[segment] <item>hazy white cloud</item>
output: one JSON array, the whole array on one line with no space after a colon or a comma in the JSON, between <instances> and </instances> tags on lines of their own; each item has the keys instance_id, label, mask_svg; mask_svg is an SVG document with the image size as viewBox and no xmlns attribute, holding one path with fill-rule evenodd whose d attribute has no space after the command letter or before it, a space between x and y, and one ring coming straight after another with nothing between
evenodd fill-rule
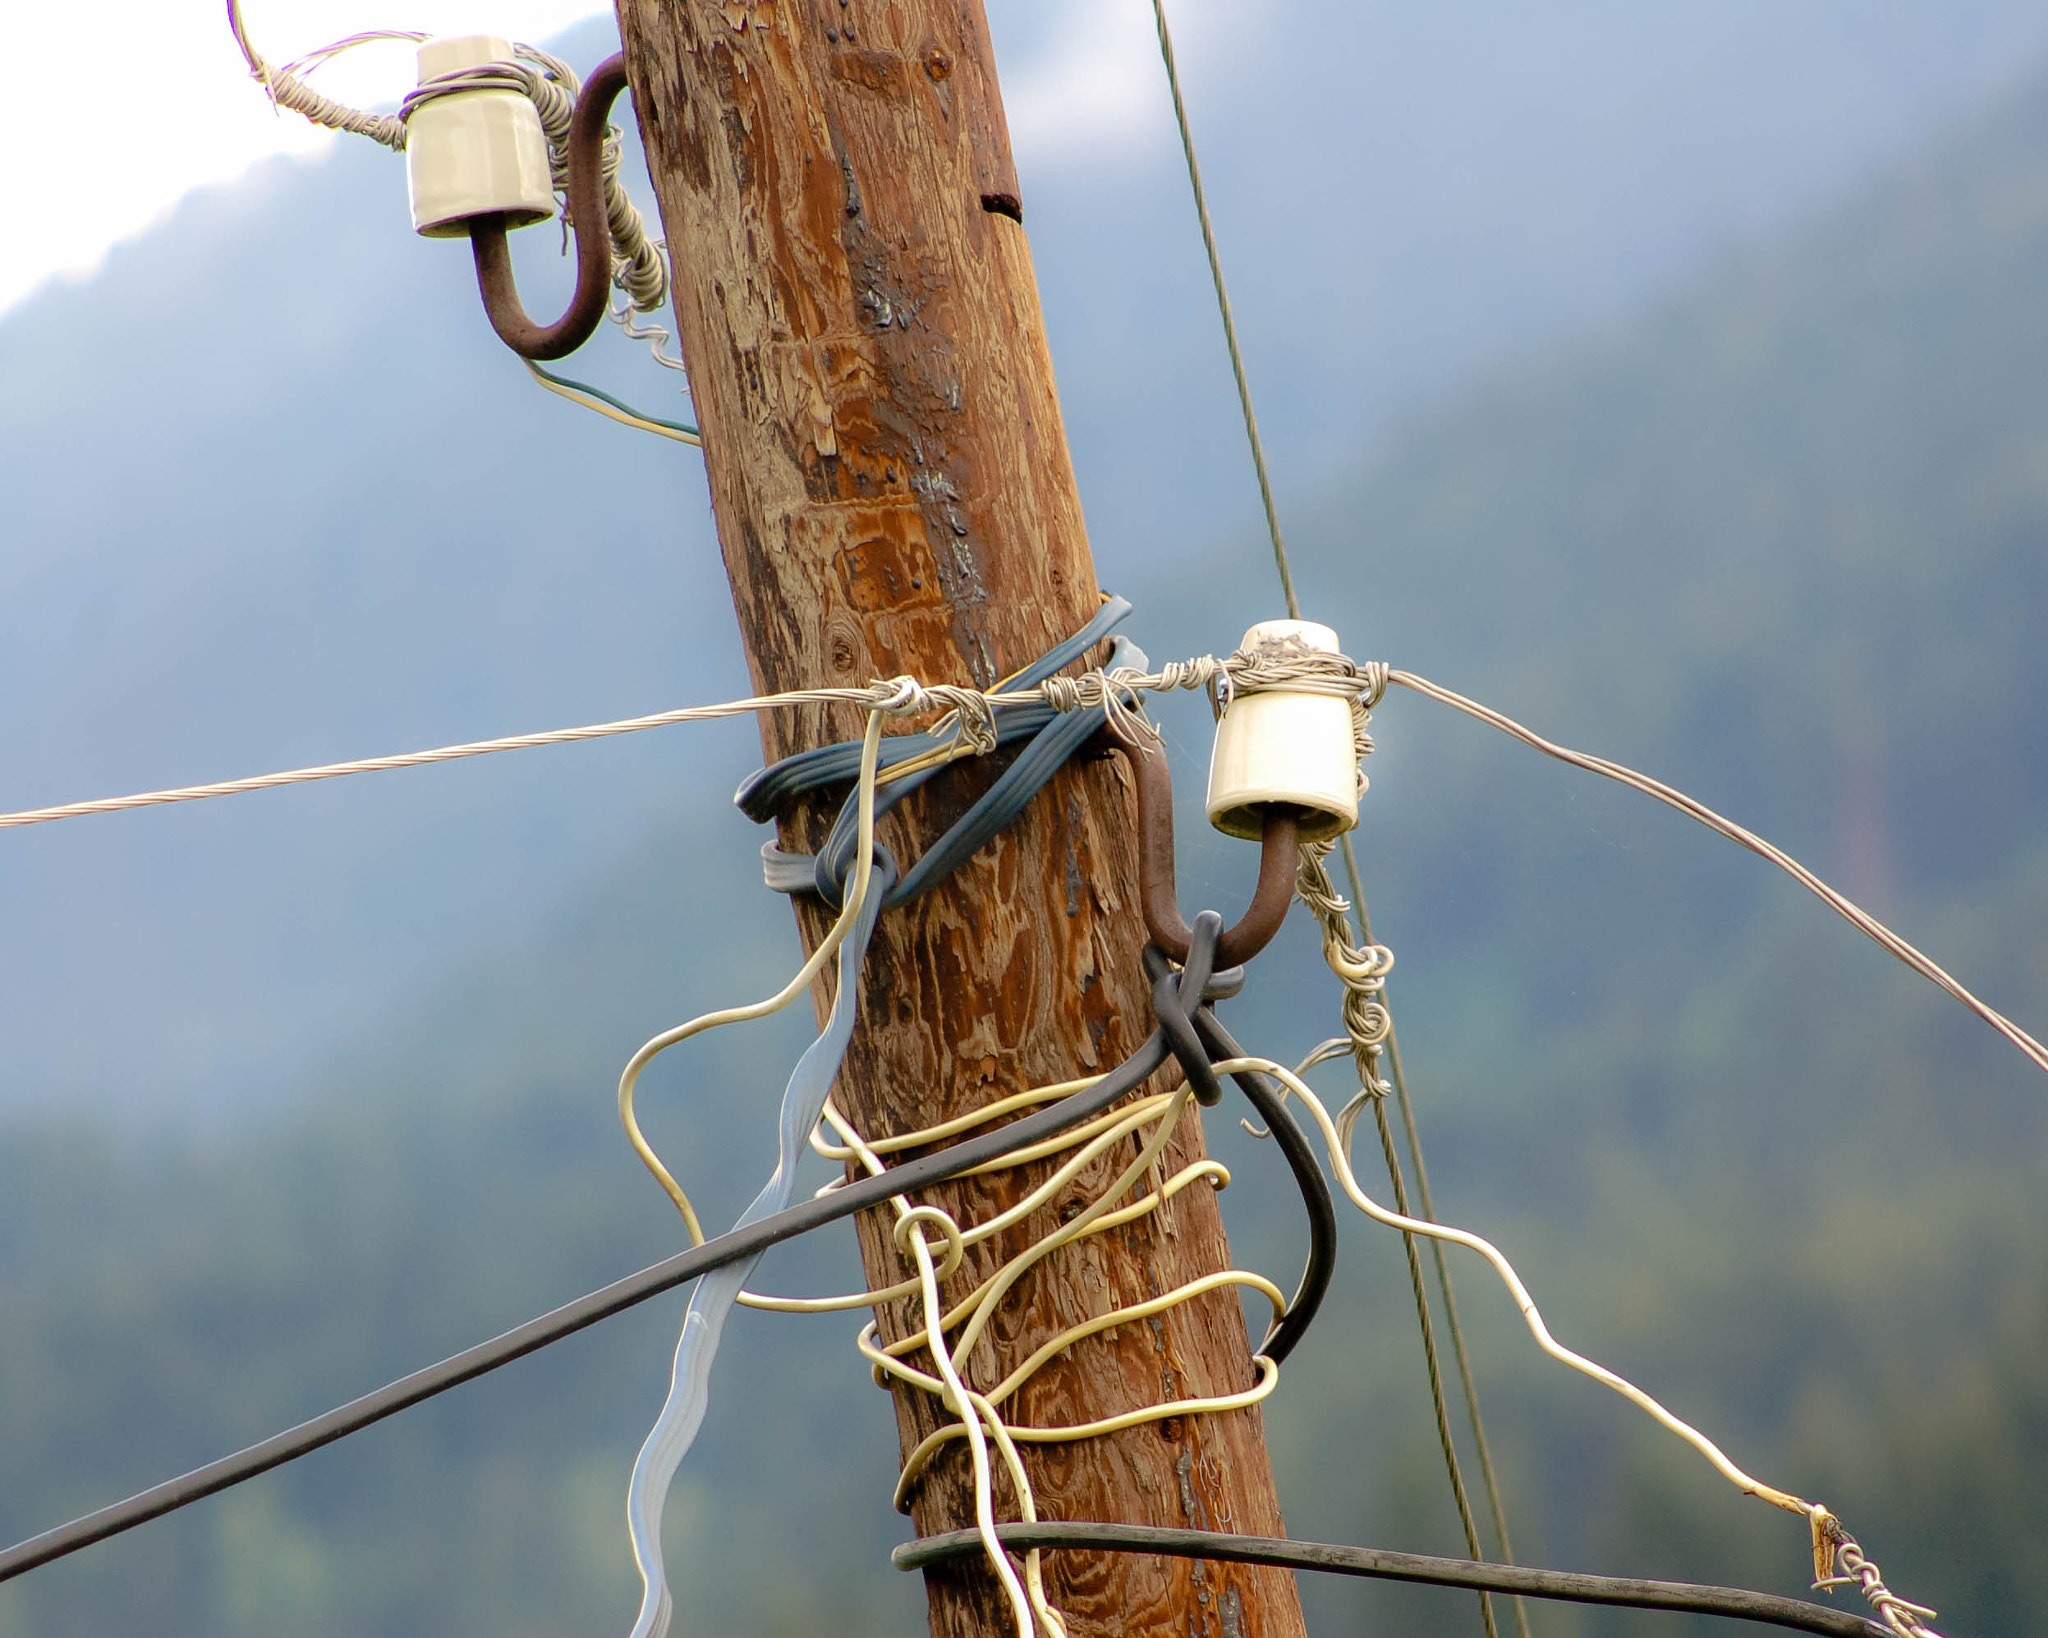
<instances>
[{"instance_id":1,"label":"hazy white cloud","mask_svg":"<svg viewBox=\"0 0 2048 1638\"><path fill-rule=\"evenodd\" d=\"M0 139L19 157L9 188L10 227L0 233L0 310L11 305L53 274L91 272L112 244L146 229L193 187L233 178L267 155L320 152L336 137L273 109L246 71L227 25L224 0L101 0L87 10L47 0L9 7L9 49L16 63L45 65L46 71L16 74L0 104ZM491 32L538 41L609 7L583 0L245 0L246 23L257 49L278 64L365 27L390 27L444 33ZM412 48L396 42L365 47L322 70L313 83L335 97L361 105L394 102L414 80ZM88 81L46 69L77 58L89 51L93 73Z\"/></svg>"},{"instance_id":2,"label":"hazy white cloud","mask_svg":"<svg viewBox=\"0 0 2048 1638\"><path fill-rule=\"evenodd\" d=\"M1022 159L1041 162L1066 157L1079 148L1138 146L1167 132L1165 90L1149 6L1142 3L1103 4L1098 0L1070 4L1038 58L1003 76L1013 141Z\"/></svg>"},{"instance_id":3,"label":"hazy white cloud","mask_svg":"<svg viewBox=\"0 0 2048 1638\"><path fill-rule=\"evenodd\" d=\"M1170 104L1149 0L1068 0L1044 36L1037 56L1016 66L1004 65L1004 90L1013 140L1022 163L1053 164L1085 156L1096 162L1137 157L1174 140ZM1218 67L1225 22L1237 42L1262 39L1261 20L1277 12L1276 0L1228 0L1188 0L1173 0L1168 9L1182 78L1196 88Z\"/></svg>"},{"instance_id":4,"label":"hazy white cloud","mask_svg":"<svg viewBox=\"0 0 2048 1638\"><path fill-rule=\"evenodd\" d=\"M224 0L102 0L92 8L93 79L89 98L77 80L53 72L18 75L0 103L0 137L15 154L49 158L16 166L10 191L11 227L0 235L0 312L55 274L90 274L113 244L147 229L192 188L231 179L266 156L319 153L338 138L272 108L246 72L226 24ZM1169 109L1147 0L1067 0L1054 17L1031 17L1034 50L1004 76L1019 159L1037 165L1130 158L1172 138ZM254 44L279 64L349 33L384 26L441 33L490 32L538 42L609 8L586 0L255 0L245 0L245 16ZM363 107L393 104L413 82L413 57L407 44L362 47L320 71L314 83L334 97ZM13 7L9 44L18 62L60 64L80 51L78 9L52 0ZM1221 60L1223 0L1176 0L1171 13L1184 70L1196 87ZM1231 0L1229 34L1240 42L1273 0Z\"/></svg>"}]
</instances>

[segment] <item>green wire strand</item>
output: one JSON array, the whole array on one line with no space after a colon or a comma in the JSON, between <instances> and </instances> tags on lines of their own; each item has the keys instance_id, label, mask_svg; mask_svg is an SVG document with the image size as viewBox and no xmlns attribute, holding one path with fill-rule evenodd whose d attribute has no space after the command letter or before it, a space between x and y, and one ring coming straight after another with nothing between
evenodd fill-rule
<instances>
[{"instance_id":1,"label":"green wire strand","mask_svg":"<svg viewBox=\"0 0 2048 1638\"><path fill-rule=\"evenodd\" d=\"M1266 458L1255 415L1237 333L1188 120L1163 0L1153 0L1158 35L1195 205L1218 302L1221 320L1273 549L1275 564L1290 619L1301 616L1282 536Z\"/></svg>"},{"instance_id":2,"label":"green wire strand","mask_svg":"<svg viewBox=\"0 0 2048 1638\"><path fill-rule=\"evenodd\" d=\"M646 415L621 399L598 387L556 374L527 359L527 367L534 377L565 395L574 394L599 401L613 410L629 424L644 430L654 431L701 447L701 432L696 426Z\"/></svg>"}]
</instances>

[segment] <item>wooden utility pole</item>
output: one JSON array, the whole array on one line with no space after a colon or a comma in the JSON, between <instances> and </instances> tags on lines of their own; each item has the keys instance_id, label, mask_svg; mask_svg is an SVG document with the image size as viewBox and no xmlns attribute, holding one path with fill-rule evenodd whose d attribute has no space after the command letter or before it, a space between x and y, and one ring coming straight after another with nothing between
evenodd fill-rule
<instances>
[{"instance_id":1,"label":"wooden utility pole","mask_svg":"<svg viewBox=\"0 0 2048 1638\"><path fill-rule=\"evenodd\" d=\"M617 0L631 85L675 270L675 309L699 420L718 530L755 686L762 692L899 675L986 686L1084 626L1099 596L1061 422L982 0ZM863 1016L839 1083L838 1101L870 1138L920 1129L1019 1090L1112 1067L1150 1032L1129 789L1120 761L1066 768L1017 824L944 885L882 921L866 966ZM1283 1534L1257 1409L1163 1422L1088 1442L1024 1447L1041 1516ZM985 1389L1056 1331L1230 1264L1214 1192L1195 1186L1151 1216L1060 1251L1025 1279L965 1373ZM1072 1424L1173 1398L1244 1391L1255 1379L1239 1298L1226 1289L1076 1346L1009 1402L1014 1423ZM1048 1588L1076 1635L1300 1638L1305 1630L1291 1576L1270 1570L1134 1556L1048 1554ZM994 1577L976 1560L928 1574L936 1638L993 1638L1013 1625ZM885 820L885 840L909 861L986 787L991 770L966 763L940 776ZM955 1442L911 1498L920 1534L973 1523L968 1463ZM1010 1205L1046 1174L1044 1164L933 1191L964 1226ZM860 732L855 713L818 711L763 719L769 758ZM1005 1244L980 1246L946 1288L949 1302L1058 1220L1059 1202ZM907 1267L873 1213L858 1229L869 1283L896 1283ZM895 1407L905 1452L946 1418L930 1398L899 1388ZM813 805L784 823L784 845L816 850L832 807ZM1167 1158L1169 1172L1201 1153L1192 1111ZM915 1302L888 1305L885 1336L922 1328ZM830 922L814 900L797 907L807 943Z\"/></svg>"}]
</instances>

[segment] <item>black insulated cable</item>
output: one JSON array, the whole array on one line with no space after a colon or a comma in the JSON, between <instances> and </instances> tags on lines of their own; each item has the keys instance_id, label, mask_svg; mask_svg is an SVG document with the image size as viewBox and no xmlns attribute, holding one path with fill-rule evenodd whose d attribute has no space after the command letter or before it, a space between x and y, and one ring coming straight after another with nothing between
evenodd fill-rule
<instances>
[{"instance_id":1,"label":"black insulated cable","mask_svg":"<svg viewBox=\"0 0 2048 1638\"><path fill-rule=\"evenodd\" d=\"M1133 1092L1172 1057L1163 1030L1155 1030L1134 1054L1093 1086L999 1128L854 1182L683 1252L261 1442L0 1551L0 1583L288 1463L450 1389L462 1385L694 1279L903 1194L925 1188L1068 1130ZM1209 984L1214 942L1199 931L1181 978L1180 1004L1200 1004Z\"/></svg>"},{"instance_id":2,"label":"black insulated cable","mask_svg":"<svg viewBox=\"0 0 2048 1638\"><path fill-rule=\"evenodd\" d=\"M1307 1264L1292 1300L1256 1351L1280 1363L1304 1337L1327 1293L1335 1269L1338 1249L1337 1213L1326 1175L1280 1087L1268 1075L1242 1070L1230 1076L1262 1119L1287 1163L1301 1193L1311 1235ZM1247 1056L1217 1018L1207 1000L1191 1014L1191 1023L1210 1057L1217 1062ZM1148 971L1153 960L1148 949Z\"/></svg>"},{"instance_id":3,"label":"black insulated cable","mask_svg":"<svg viewBox=\"0 0 2048 1638\"><path fill-rule=\"evenodd\" d=\"M862 742L853 739L796 753L748 776L735 793L734 804L750 819L760 824L775 819L797 798L823 786L849 783L858 777ZM1031 688L1080 658L1130 616L1134 606L1124 598L1109 595L1086 626L1045 653L1009 680L1010 687ZM995 713L999 744L1035 733L1057 714L1048 706L999 707ZM937 747L939 739L927 731L885 739L881 753L882 768Z\"/></svg>"},{"instance_id":4,"label":"black insulated cable","mask_svg":"<svg viewBox=\"0 0 2048 1638\"><path fill-rule=\"evenodd\" d=\"M999 1524L995 1532L1005 1547L1020 1553L1031 1549L1112 1551L1241 1563L1527 1596L1556 1601L1674 1611L1748 1621L1841 1638L1892 1638L1880 1624L1846 1611L1748 1589L1592 1575L1376 1549L1181 1529L1113 1524L1047 1521L1035 1524ZM894 1549L891 1561L907 1572L983 1551L980 1532L969 1529L921 1538Z\"/></svg>"}]
</instances>

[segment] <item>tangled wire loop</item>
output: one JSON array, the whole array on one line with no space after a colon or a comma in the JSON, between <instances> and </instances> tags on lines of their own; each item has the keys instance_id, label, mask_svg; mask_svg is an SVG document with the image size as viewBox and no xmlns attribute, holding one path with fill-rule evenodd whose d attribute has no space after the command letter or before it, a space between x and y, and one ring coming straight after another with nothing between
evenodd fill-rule
<instances>
[{"instance_id":1,"label":"tangled wire loop","mask_svg":"<svg viewBox=\"0 0 2048 1638\"><path fill-rule=\"evenodd\" d=\"M874 684L874 706L888 716L920 716L943 711L930 730L935 738L950 741L957 755L986 754L997 748L998 736L994 704L984 691L958 685L922 683L906 674Z\"/></svg>"},{"instance_id":2,"label":"tangled wire loop","mask_svg":"<svg viewBox=\"0 0 2048 1638\"><path fill-rule=\"evenodd\" d=\"M1899 1597L1885 1585L1879 1567L1866 1557L1860 1545L1828 1510L1817 1506L1812 1511L1816 1572L1815 1590L1844 1586L1857 1588L1884 1624L1897 1638L1941 1638L1924 1623L1935 1619L1938 1612Z\"/></svg>"}]
</instances>

